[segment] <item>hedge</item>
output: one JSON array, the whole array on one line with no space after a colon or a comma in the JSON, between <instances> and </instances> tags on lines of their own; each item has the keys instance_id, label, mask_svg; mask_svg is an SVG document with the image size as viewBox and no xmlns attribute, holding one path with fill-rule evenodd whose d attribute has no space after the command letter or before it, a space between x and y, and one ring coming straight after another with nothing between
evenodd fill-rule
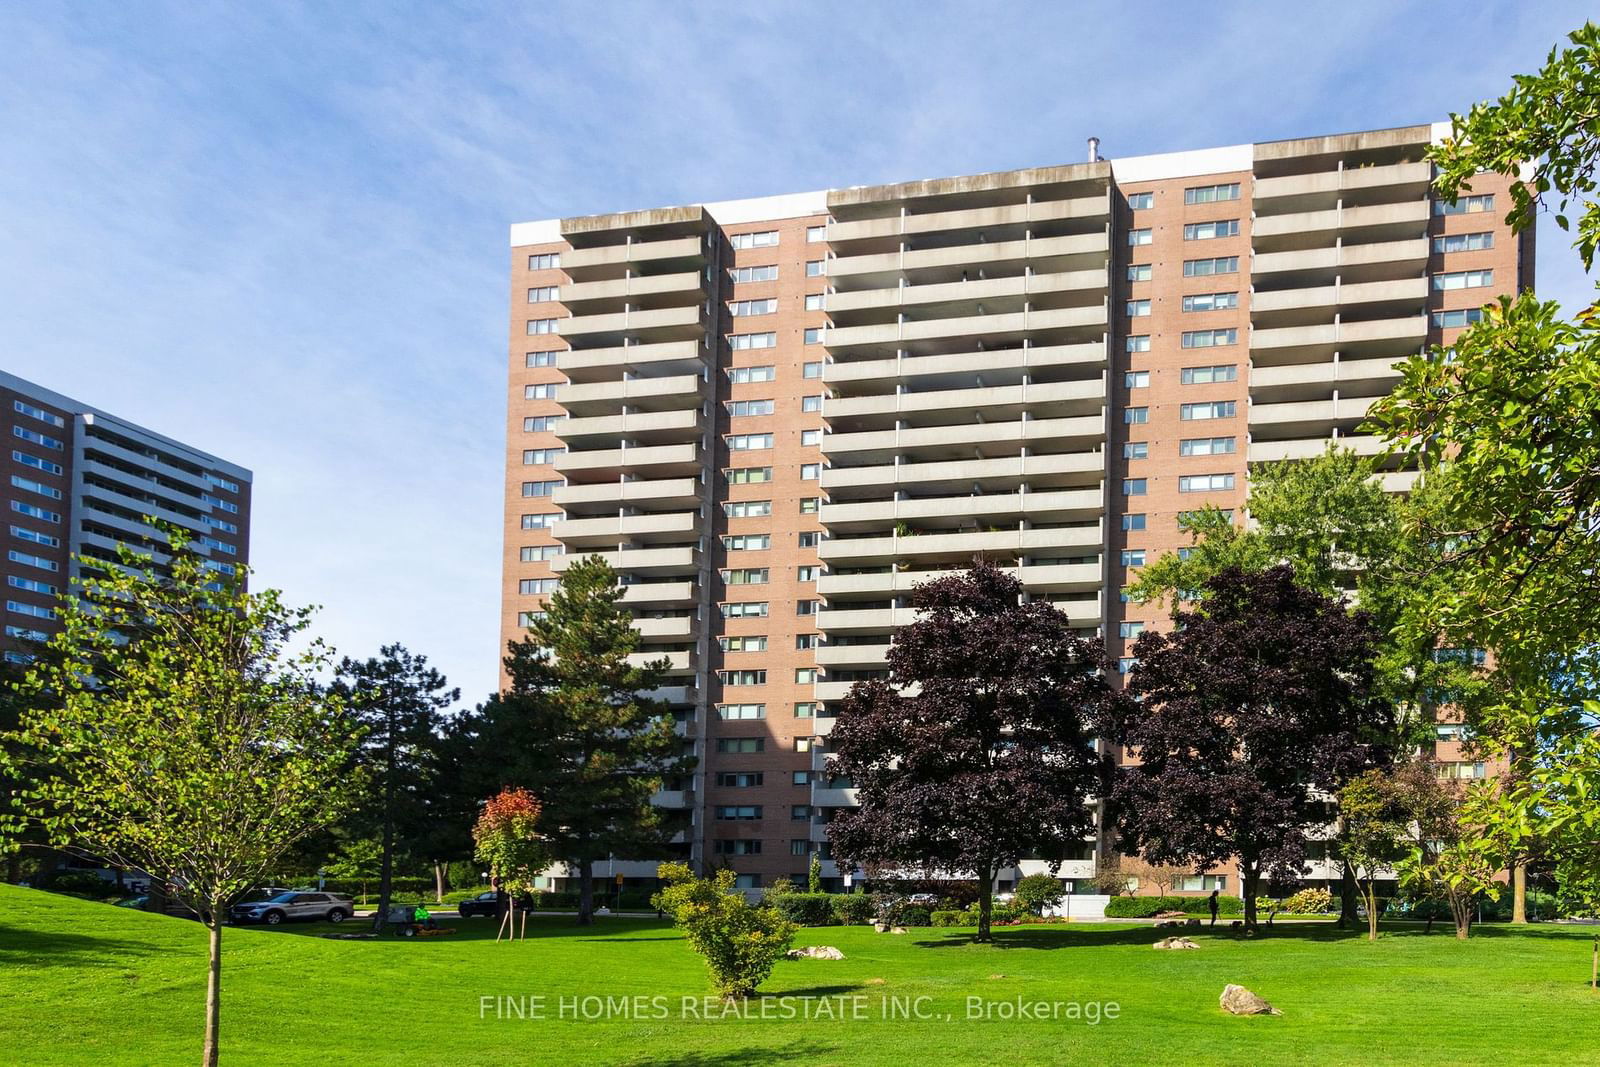
<instances>
[{"instance_id":1,"label":"hedge","mask_svg":"<svg viewBox=\"0 0 1600 1067\"><path fill-rule=\"evenodd\" d=\"M1104 913L1107 918L1148 918L1165 911L1180 911L1188 915L1209 916L1209 897L1146 896L1120 897L1112 897L1106 904ZM1219 914L1233 916L1243 915L1242 901L1238 896L1218 895Z\"/></svg>"},{"instance_id":2,"label":"hedge","mask_svg":"<svg viewBox=\"0 0 1600 1067\"><path fill-rule=\"evenodd\" d=\"M803 926L828 926L834 919L833 895L825 893L805 893L795 892L782 894L769 899L771 904L785 919Z\"/></svg>"},{"instance_id":3,"label":"hedge","mask_svg":"<svg viewBox=\"0 0 1600 1067\"><path fill-rule=\"evenodd\" d=\"M929 915L932 927L960 927L972 925L974 921L966 910L936 910Z\"/></svg>"},{"instance_id":4,"label":"hedge","mask_svg":"<svg viewBox=\"0 0 1600 1067\"><path fill-rule=\"evenodd\" d=\"M842 925L861 925L871 922L875 913L875 907L870 897L863 893L832 896L831 905L835 920Z\"/></svg>"}]
</instances>

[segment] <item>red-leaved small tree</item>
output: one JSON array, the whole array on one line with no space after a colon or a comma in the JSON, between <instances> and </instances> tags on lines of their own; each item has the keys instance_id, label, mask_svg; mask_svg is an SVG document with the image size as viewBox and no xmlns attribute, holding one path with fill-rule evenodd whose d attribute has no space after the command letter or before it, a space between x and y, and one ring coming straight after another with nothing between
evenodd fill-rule
<instances>
[{"instance_id":1,"label":"red-leaved small tree","mask_svg":"<svg viewBox=\"0 0 1600 1067\"><path fill-rule=\"evenodd\" d=\"M530 894L536 887L537 873L550 863L548 850L536 827L541 808L540 802L530 791L520 788L507 788L487 800L473 830L476 857L488 866L495 884L510 896L497 940L502 936L516 937L515 915L517 898ZM522 926L525 935L526 916L524 912Z\"/></svg>"}]
</instances>

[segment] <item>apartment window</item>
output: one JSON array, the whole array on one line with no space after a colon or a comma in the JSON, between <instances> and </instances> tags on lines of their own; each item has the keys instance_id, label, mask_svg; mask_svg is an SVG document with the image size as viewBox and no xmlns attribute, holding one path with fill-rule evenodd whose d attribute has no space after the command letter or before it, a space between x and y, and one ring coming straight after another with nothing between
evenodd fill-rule
<instances>
[{"instance_id":1,"label":"apartment window","mask_svg":"<svg viewBox=\"0 0 1600 1067\"><path fill-rule=\"evenodd\" d=\"M761 854L761 840L719 840L713 842L715 854L740 856Z\"/></svg>"},{"instance_id":2,"label":"apartment window","mask_svg":"<svg viewBox=\"0 0 1600 1067\"><path fill-rule=\"evenodd\" d=\"M49 635L43 631L10 625L6 625L4 631L6 636L27 641L44 642L48 640Z\"/></svg>"},{"instance_id":3,"label":"apartment window","mask_svg":"<svg viewBox=\"0 0 1600 1067\"><path fill-rule=\"evenodd\" d=\"M1483 312L1481 308L1473 308L1433 312L1433 321L1435 326L1440 328L1463 327L1477 323L1482 320Z\"/></svg>"},{"instance_id":4,"label":"apartment window","mask_svg":"<svg viewBox=\"0 0 1600 1067\"><path fill-rule=\"evenodd\" d=\"M1123 479L1122 490L1124 496L1145 495L1147 491L1147 479L1141 478Z\"/></svg>"},{"instance_id":5,"label":"apartment window","mask_svg":"<svg viewBox=\"0 0 1600 1067\"><path fill-rule=\"evenodd\" d=\"M720 805L715 807L715 816L718 820L741 821L753 821L760 820L762 816L762 807L758 805Z\"/></svg>"},{"instance_id":6,"label":"apartment window","mask_svg":"<svg viewBox=\"0 0 1600 1067\"><path fill-rule=\"evenodd\" d=\"M553 383L542 383L524 385L524 399L555 399L557 386Z\"/></svg>"},{"instance_id":7,"label":"apartment window","mask_svg":"<svg viewBox=\"0 0 1600 1067\"><path fill-rule=\"evenodd\" d=\"M552 513L522 514L520 526L522 530L547 529L563 519L563 513L559 512Z\"/></svg>"},{"instance_id":8,"label":"apartment window","mask_svg":"<svg viewBox=\"0 0 1600 1067\"><path fill-rule=\"evenodd\" d=\"M1184 404L1180 406L1180 419L1186 421L1199 421L1234 417L1236 413L1236 401L1231 400Z\"/></svg>"},{"instance_id":9,"label":"apartment window","mask_svg":"<svg viewBox=\"0 0 1600 1067\"><path fill-rule=\"evenodd\" d=\"M48 547L59 547L60 542L58 538L23 527L12 525L9 531L14 538Z\"/></svg>"},{"instance_id":10,"label":"apartment window","mask_svg":"<svg viewBox=\"0 0 1600 1067\"><path fill-rule=\"evenodd\" d=\"M1151 264L1130 264L1127 268L1127 282L1143 282L1152 280L1153 269Z\"/></svg>"},{"instance_id":11,"label":"apartment window","mask_svg":"<svg viewBox=\"0 0 1600 1067\"><path fill-rule=\"evenodd\" d=\"M792 784L798 786L811 785L813 778L812 772L808 770L797 770L792 772ZM810 843L804 839L793 842L792 846L797 845L802 847L794 854L804 854L806 848Z\"/></svg>"},{"instance_id":12,"label":"apartment window","mask_svg":"<svg viewBox=\"0 0 1600 1067\"><path fill-rule=\"evenodd\" d=\"M1236 183L1225 183L1185 188L1184 203L1190 205L1239 200L1240 195L1240 185Z\"/></svg>"},{"instance_id":13,"label":"apartment window","mask_svg":"<svg viewBox=\"0 0 1600 1067\"><path fill-rule=\"evenodd\" d=\"M16 475L12 475L10 481L13 487L36 493L51 499L59 500L63 498L62 490Z\"/></svg>"},{"instance_id":14,"label":"apartment window","mask_svg":"<svg viewBox=\"0 0 1600 1067\"><path fill-rule=\"evenodd\" d=\"M1125 549L1121 551L1121 565L1125 567L1139 566L1143 566L1145 562L1145 550L1141 549Z\"/></svg>"},{"instance_id":15,"label":"apartment window","mask_svg":"<svg viewBox=\"0 0 1600 1067\"><path fill-rule=\"evenodd\" d=\"M1153 231L1149 228L1129 229L1127 236L1129 246L1138 246L1149 245L1153 243Z\"/></svg>"},{"instance_id":16,"label":"apartment window","mask_svg":"<svg viewBox=\"0 0 1600 1067\"><path fill-rule=\"evenodd\" d=\"M1187 241L1192 240L1204 240L1236 236L1239 232L1239 219L1184 224L1183 239Z\"/></svg>"},{"instance_id":17,"label":"apartment window","mask_svg":"<svg viewBox=\"0 0 1600 1067\"><path fill-rule=\"evenodd\" d=\"M1136 664L1137 660L1133 657L1119 657L1117 665L1118 673L1124 675L1128 674Z\"/></svg>"},{"instance_id":18,"label":"apartment window","mask_svg":"<svg viewBox=\"0 0 1600 1067\"><path fill-rule=\"evenodd\" d=\"M532 287L527 290L527 303L533 303L555 301L559 299L559 288L554 286Z\"/></svg>"},{"instance_id":19,"label":"apartment window","mask_svg":"<svg viewBox=\"0 0 1600 1067\"><path fill-rule=\"evenodd\" d=\"M803 531L797 534L799 548L813 548L817 547L820 537L819 531Z\"/></svg>"},{"instance_id":20,"label":"apartment window","mask_svg":"<svg viewBox=\"0 0 1600 1067\"><path fill-rule=\"evenodd\" d=\"M723 685L731 687L740 686L754 686L765 685L767 680L767 672L763 669L744 669L740 670L721 670L717 672L719 682Z\"/></svg>"},{"instance_id":21,"label":"apartment window","mask_svg":"<svg viewBox=\"0 0 1600 1067\"><path fill-rule=\"evenodd\" d=\"M1135 353L1150 352L1151 348L1151 339L1149 335L1130 335L1125 338L1126 352Z\"/></svg>"},{"instance_id":22,"label":"apartment window","mask_svg":"<svg viewBox=\"0 0 1600 1067\"><path fill-rule=\"evenodd\" d=\"M728 401L726 405L730 417L761 416L774 414L774 401L770 399L755 400Z\"/></svg>"},{"instance_id":23,"label":"apartment window","mask_svg":"<svg viewBox=\"0 0 1600 1067\"><path fill-rule=\"evenodd\" d=\"M802 405L801 409L803 413L816 413L821 411L822 405L822 399L821 395L802 396Z\"/></svg>"},{"instance_id":24,"label":"apartment window","mask_svg":"<svg viewBox=\"0 0 1600 1067\"><path fill-rule=\"evenodd\" d=\"M7 610L13 613L44 619L54 619L55 615L53 609L7 600L6 605Z\"/></svg>"},{"instance_id":25,"label":"apartment window","mask_svg":"<svg viewBox=\"0 0 1600 1067\"><path fill-rule=\"evenodd\" d=\"M554 351L525 352L525 367L530 369L534 368L551 367L556 365L558 353Z\"/></svg>"},{"instance_id":26,"label":"apartment window","mask_svg":"<svg viewBox=\"0 0 1600 1067\"><path fill-rule=\"evenodd\" d=\"M1121 622L1119 625L1119 636L1123 639L1132 639L1137 637L1145 629L1145 622Z\"/></svg>"},{"instance_id":27,"label":"apartment window","mask_svg":"<svg viewBox=\"0 0 1600 1067\"><path fill-rule=\"evenodd\" d=\"M1214 437L1207 438L1184 439L1180 441L1180 456L1206 456L1236 453L1236 437Z\"/></svg>"},{"instance_id":28,"label":"apartment window","mask_svg":"<svg viewBox=\"0 0 1600 1067\"><path fill-rule=\"evenodd\" d=\"M1196 521L1200 518L1202 512L1197 510L1188 510L1178 512L1175 517L1176 526L1182 529ZM1232 522L1234 513L1233 509L1217 509L1225 520ZM1178 553L1180 559L1188 560L1193 550L1189 548L1179 548Z\"/></svg>"},{"instance_id":29,"label":"apartment window","mask_svg":"<svg viewBox=\"0 0 1600 1067\"><path fill-rule=\"evenodd\" d=\"M1184 262L1183 271L1184 277L1198 277L1238 273L1239 260L1238 256L1227 256L1188 260Z\"/></svg>"},{"instance_id":30,"label":"apartment window","mask_svg":"<svg viewBox=\"0 0 1600 1067\"><path fill-rule=\"evenodd\" d=\"M807 600L797 600L795 612L797 616L814 616L818 613L819 600L809 599Z\"/></svg>"},{"instance_id":31,"label":"apartment window","mask_svg":"<svg viewBox=\"0 0 1600 1067\"><path fill-rule=\"evenodd\" d=\"M557 269L560 264L560 258L558 253L545 253L543 254L530 254L528 258L528 270Z\"/></svg>"},{"instance_id":32,"label":"apartment window","mask_svg":"<svg viewBox=\"0 0 1600 1067\"><path fill-rule=\"evenodd\" d=\"M724 583L728 585L738 585L767 584L769 577L769 568L731 568L721 570L721 576Z\"/></svg>"},{"instance_id":33,"label":"apartment window","mask_svg":"<svg viewBox=\"0 0 1600 1067\"><path fill-rule=\"evenodd\" d=\"M758 501L724 501L723 506L726 516L730 518L745 518L771 516L771 500L760 500Z\"/></svg>"},{"instance_id":34,"label":"apartment window","mask_svg":"<svg viewBox=\"0 0 1600 1067\"><path fill-rule=\"evenodd\" d=\"M564 550L562 545L549 545L547 546L521 546L519 554L520 562L530 562L547 561L561 556Z\"/></svg>"},{"instance_id":35,"label":"apartment window","mask_svg":"<svg viewBox=\"0 0 1600 1067\"><path fill-rule=\"evenodd\" d=\"M773 298L764 299L731 301L729 305L731 315L737 317L756 316L776 313L777 309L777 300Z\"/></svg>"},{"instance_id":36,"label":"apartment window","mask_svg":"<svg viewBox=\"0 0 1600 1067\"><path fill-rule=\"evenodd\" d=\"M1493 211L1494 205L1494 194L1469 196L1453 201L1434 201L1434 214L1443 216Z\"/></svg>"},{"instance_id":37,"label":"apartment window","mask_svg":"<svg viewBox=\"0 0 1600 1067\"><path fill-rule=\"evenodd\" d=\"M1142 531L1146 529L1146 515L1142 513L1126 514L1121 516L1121 530L1126 531Z\"/></svg>"},{"instance_id":38,"label":"apartment window","mask_svg":"<svg viewBox=\"0 0 1600 1067\"><path fill-rule=\"evenodd\" d=\"M764 719L766 715L765 703L743 703L741 704L717 704L717 713L719 718L727 720L749 720Z\"/></svg>"},{"instance_id":39,"label":"apartment window","mask_svg":"<svg viewBox=\"0 0 1600 1067\"><path fill-rule=\"evenodd\" d=\"M1481 762L1443 762L1438 765L1437 774L1441 779L1462 780L1474 780L1486 778L1486 765Z\"/></svg>"},{"instance_id":40,"label":"apartment window","mask_svg":"<svg viewBox=\"0 0 1600 1067\"><path fill-rule=\"evenodd\" d=\"M807 243L819 243L827 241L827 229L826 225L819 225L817 226L809 226L806 230L806 239Z\"/></svg>"},{"instance_id":41,"label":"apartment window","mask_svg":"<svg viewBox=\"0 0 1600 1067\"><path fill-rule=\"evenodd\" d=\"M815 684L817 675L817 668L813 667L795 668L795 677L794 679L796 684Z\"/></svg>"},{"instance_id":42,"label":"apartment window","mask_svg":"<svg viewBox=\"0 0 1600 1067\"><path fill-rule=\"evenodd\" d=\"M725 438L729 451L765 450L773 447L774 435L770 432L766 433L741 434L729 435Z\"/></svg>"},{"instance_id":43,"label":"apartment window","mask_svg":"<svg viewBox=\"0 0 1600 1067\"><path fill-rule=\"evenodd\" d=\"M757 266L737 267L729 271L732 282L739 283L773 281L778 278L778 265L759 265Z\"/></svg>"},{"instance_id":44,"label":"apartment window","mask_svg":"<svg viewBox=\"0 0 1600 1067\"><path fill-rule=\"evenodd\" d=\"M14 435L21 439L42 447L57 451L64 451L64 443L56 438L17 425L13 427Z\"/></svg>"},{"instance_id":45,"label":"apartment window","mask_svg":"<svg viewBox=\"0 0 1600 1067\"><path fill-rule=\"evenodd\" d=\"M1123 451L1123 458L1128 459L1143 459L1148 458L1148 443L1143 441L1135 442L1124 442Z\"/></svg>"},{"instance_id":46,"label":"apartment window","mask_svg":"<svg viewBox=\"0 0 1600 1067\"><path fill-rule=\"evenodd\" d=\"M722 615L726 618L763 618L768 616L768 602L729 602L721 605Z\"/></svg>"},{"instance_id":47,"label":"apartment window","mask_svg":"<svg viewBox=\"0 0 1600 1067\"><path fill-rule=\"evenodd\" d=\"M205 525L228 533L237 534L239 531L237 525L231 522L209 515L202 515L202 520Z\"/></svg>"},{"instance_id":48,"label":"apartment window","mask_svg":"<svg viewBox=\"0 0 1600 1067\"><path fill-rule=\"evenodd\" d=\"M793 715L797 718L815 718L816 706L816 702L796 702L793 706Z\"/></svg>"},{"instance_id":49,"label":"apartment window","mask_svg":"<svg viewBox=\"0 0 1600 1067\"><path fill-rule=\"evenodd\" d=\"M1228 346L1237 344L1237 328L1223 328L1207 330L1185 331L1181 334L1181 348L1199 348Z\"/></svg>"},{"instance_id":50,"label":"apartment window","mask_svg":"<svg viewBox=\"0 0 1600 1067\"><path fill-rule=\"evenodd\" d=\"M1434 238L1433 249L1435 253L1450 253L1493 249L1494 233L1486 231L1473 233L1439 236Z\"/></svg>"},{"instance_id":51,"label":"apartment window","mask_svg":"<svg viewBox=\"0 0 1600 1067\"><path fill-rule=\"evenodd\" d=\"M565 484L564 480L560 479L552 480L530 481L522 483L521 489L523 497L533 497L550 496L557 489Z\"/></svg>"},{"instance_id":52,"label":"apartment window","mask_svg":"<svg viewBox=\"0 0 1600 1067\"><path fill-rule=\"evenodd\" d=\"M805 362L802 367L802 376L806 379L820 379L823 375L823 362Z\"/></svg>"},{"instance_id":53,"label":"apartment window","mask_svg":"<svg viewBox=\"0 0 1600 1067\"><path fill-rule=\"evenodd\" d=\"M1150 371L1127 371L1124 376L1124 387L1130 389L1139 388L1148 388L1150 383Z\"/></svg>"},{"instance_id":54,"label":"apartment window","mask_svg":"<svg viewBox=\"0 0 1600 1067\"><path fill-rule=\"evenodd\" d=\"M798 737L794 739L794 751L799 752L808 752L812 750L813 746L813 739L809 737Z\"/></svg>"},{"instance_id":55,"label":"apartment window","mask_svg":"<svg viewBox=\"0 0 1600 1067\"><path fill-rule=\"evenodd\" d=\"M816 497L800 498L799 503L799 512L802 514L817 514L820 508L820 498Z\"/></svg>"},{"instance_id":56,"label":"apartment window","mask_svg":"<svg viewBox=\"0 0 1600 1067\"><path fill-rule=\"evenodd\" d=\"M1179 476L1179 492L1202 492L1228 490L1235 488L1235 475L1231 473L1198 475Z\"/></svg>"},{"instance_id":57,"label":"apartment window","mask_svg":"<svg viewBox=\"0 0 1600 1067\"><path fill-rule=\"evenodd\" d=\"M523 450L523 465L541 465L553 463L559 457L565 454L566 448L542 448Z\"/></svg>"},{"instance_id":58,"label":"apartment window","mask_svg":"<svg viewBox=\"0 0 1600 1067\"><path fill-rule=\"evenodd\" d=\"M1186 385L1197 384L1210 384L1237 381L1237 365L1214 365L1211 366L1181 368L1181 383Z\"/></svg>"},{"instance_id":59,"label":"apartment window","mask_svg":"<svg viewBox=\"0 0 1600 1067\"><path fill-rule=\"evenodd\" d=\"M770 534L766 533L751 534L724 535L723 542L726 550L731 551L766 550L770 548Z\"/></svg>"},{"instance_id":60,"label":"apartment window","mask_svg":"<svg viewBox=\"0 0 1600 1067\"><path fill-rule=\"evenodd\" d=\"M812 633L810 634L802 634L796 635L795 645L795 649L799 651L815 650L819 644L819 635Z\"/></svg>"},{"instance_id":61,"label":"apartment window","mask_svg":"<svg viewBox=\"0 0 1600 1067\"><path fill-rule=\"evenodd\" d=\"M776 246L779 242L779 234L776 230L730 235L730 243L735 250L742 250L755 248Z\"/></svg>"},{"instance_id":62,"label":"apartment window","mask_svg":"<svg viewBox=\"0 0 1600 1067\"><path fill-rule=\"evenodd\" d=\"M820 327L809 327L804 329L803 334L803 343L808 345L821 343L823 339L823 329Z\"/></svg>"},{"instance_id":63,"label":"apartment window","mask_svg":"<svg viewBox=\"0 0 1600 1067\"><path fill-rule=\"evenodd\" d=\"M15 400L13 404L14 410L17 412L59 428L64 428L65 424L63 418L20 400Z\"/></svg>"},{"instance_id":64,"label":"apartment window","mask_svg":"<svg viewBox=\"0 0 1600 1067\"><path fill-rule=\"evenodd\" d=\"M1124 408L1124 420L1125 424L1143 424L1148 422L1148 407L1140 406Z\"/></svg>"},{"instance_id":65,"label":"apartment window","mask_svg":"<svg viewBox=\"0 0 1600 1067\"><path fill-rule=\"evenodd\" d=\"M1181 878L1178 888L1184 891L1197 892L1208 892L1214 890L1221 892L1226 891L1227 885L1227 875L1188 875Z\"/></svg>"},{"instance_id":66,"label":"apartment window","mask_svg":"<svg viewBox=\"0 0 1600 1067\"><path fill-rule=\"evenodd\" d=\"M1187 295L1182 298L1182 312L1198 312L1235 309L1239 306L1237 291Z\"/></svg>"},{"instance_id":67,"label":"apartment window","mask_svg":"<svg viewBox=\"0 0 1600 1067\"><path fill-rule=\"evenodd\" d=\"M1127 194L1127 198L1130 209L1135 210L1146 210L1153 207L1153 191L1140 192Z\"/></svg>"},{"instance_id":68,"label":"apartment window","mask_svg":"<svg viewBox=\"0 0 1600 1067\"><path fill-rule=\"evenodd\" d=\"M1151 312L1151 301L1147 299L1127 300L1125 307L1127 315L1131 317L1142 317L1149 316Z\"/></svg>"},{"instance_id":69,"label":"apartment window","mask_svg":"<svg viewBox=\"0 0 1600 1067\"><path fill-rule=\"evenodd\" d=\"M15 550L8 550L8 559L13 562L53 572L59 570L59 565L54 561L36 555Z\"/></svg>"},{"instance_id":70,"label":"apartment window","mask_svg":"<svg viewBox=\"0 0 1600 1067\"><path fill-rule=\"evenodd\" d=\"M1484 287L1493 285L1493 270L1478 270L1438 273L1433 275L1433 289L1438 290L1452 290L1477 287Z\"/></svg>"},{"instance_id":71,"label":"apartment window","mask_svg":"<svg viewBox=\"0 0 1600 1067\"><path fill-rule=\"evenodd\" d=\"M730 334L728 338L730 348L735 351L754 350L772 348L776 346L776 332L762 332L760 333Z\"/></svg>"},{"instance_id":72,"label":"apartment window","mask_svg":"<svg viewBox=\"0 0 1600 1067\"><path fill-rule=\"evenodd\" d=\"M795 821L804 821L811 819L811 809L809 805L791 805L791 819Z\"/></svg>"},{"instance_id":73,"label":"apartment window","mask_svg":"<svg viewBox=\"0 0 1600 1067\"><path fill-rule=\"evenodd\" d=\"M204 478L210 485L221 488L233 493L238 493L240 489L239 483L221 477L211 472L204 472Z\"/></svg>"},{"instance_id":74,"label":"apartment window","mask_svg":"<svg viewBox=\"0 0 1600 1067\"><path fill-rule=\"evenodd\" d=\"M797 581L802 582L812 582L817 580L820 572L820 565L801 565L797 567Z\"/></svg>"},{"instance_id":75,"label":"apartment window","mask_svg":"<svg viewBox=\"0 0 1600 1067\"><path fill-rule=\"evenodd\" d=\"M809 311L823 311L824 298L823 294L806 294L804 297L804 310Z\"/></svg>"},{"instance_id":76,"label":"apartment window","mask_svg":"<svg viewBox=\"0 0 1600 1067\"><path fill-rule=\"evenodd\" d=\"M818 429L801 430L800 442L802 446L809 447L813 447L820 446L821 430Z\"/></svg>"},{"instance_id":77,"label":"apartment window","mask_svg":"<svg viewBox=\"0 0 1600 1067\"><path fill-rule=\"evenodd\" d=\"M14 449L12 453L13 460L22 465L48 473L56 475L62 474L64 469L61 465Z\"/></svg>"},{"instance_id":78,"label":"apartment window","mask_svg":"<svg viewBox=\"0 0 1600 1067\"><path fill-rule=\"evenodd\" d=\"M718 772L715 778L715 784L722 788L749 788L758 787L763 784L763 772Z\"/></svg>"},{"instance_id":79,"label":"apartment window","mask_svg":"<svg viewBox=\"0 0 1600 1067\"><path fill-rule=\"evenodd\" d=\"M1437 723L1435 727L1436 742L1459 742L1465 740L1467 735L1466 724L1462 723Z\"/></svg>"},{"instance_id":80,"label":"apartment window","mask_svg":"<svg viewBox=\"0 0 1600 1067\"><path fill-rule=\"evenodd\" d=\"M559 415L525 417L523 425L524 432L554 432L564 417Z\"/></svg>"},{"instance_id":81,"label":"apartment window","mask_svg":"<svg viewBox=\"0 0 1600 1067\"><path fill-rule=\"evenodd\" d=\"M818 463L812 463L808 464L802 464L800 468L800 474L801 480L818 480L820 476L820 469L821 465Z\"/></svg>"},{"instance_id":82,"label":"apartment window","mask_svg":"<svg viewBox=\"0 0 1600 1067\"><path fill-rule=\"evenodd\" d=\"M805 267L805 273L807 277L817 277L825 275L825 261L821 260L807 261Z\"/></svg>"},{"instance_id":83,"label":"apartment window","mask_svg":"<svg viewBox=\"0 0 1600 1067\"><path fill-rule=\"evenodd\" d=\"M524 595L547 595L555 592L558 588L559 580L555 578L535 578L519 580L519 594Z\"/></svg>"},{"instance_id":84,"label":"apartment window","mask_svg":"<svg viewBox=\"0 0 1600 1067\"><path fill-rule=\"evenodd\" d=\"M767 483L772 481L773 467L748 467L746 468L731 468L724 471L729 485Z\"/></svg>"},{"instance_id":85,"label":"apartment window","mask_svg":"<svg viewBox=\"0 0 1600 1067\"><path fill-rule=\"evenodd\" d=\"M542 335L559 333L557 326L558 320L554 318L543 318L541 319L531 319L526 321L526 334L531 335Z\"/></svg>"}]
</instances>

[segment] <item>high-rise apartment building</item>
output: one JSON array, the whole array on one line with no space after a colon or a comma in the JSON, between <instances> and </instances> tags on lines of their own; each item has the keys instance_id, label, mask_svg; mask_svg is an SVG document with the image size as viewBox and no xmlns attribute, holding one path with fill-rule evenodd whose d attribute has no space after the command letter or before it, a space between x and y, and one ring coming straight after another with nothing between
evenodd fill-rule
<instances>
[{"instance_id":1,"label":"high-rise apartment building","mask_svg":"<svg viewBox=\"0 0 1600 1067\"><path fill-rule=\"evenodd\" d=\"M156 517L192 531L196 548L218 572L230 573L248 557L251 471L1 371L0 423L8 443L0 457L0 492L7 530L0 572L4 577L4 629L0 646L7 661L26 662L32 645L57 631L56 597L70 589L80 570L79 556L115 560L118 543L153 552L166 543L145 521Z\"/></svg>"},{"instance_id":2,"label":"high-rise apartment building","mask_svg":"<svg viewBox=\"0 0 1600 1067\"><path fill-rule=\"evenodd\" d=\"M683 855L736 869L748 887L803 874L834 810L855 803L852 787L828 774L830 711L855 681L882 675L893 629L910 620L913 586L983 556L1014 569L1030 596L1052 602L1124 664L1139 630L1169 625L1162 608L1123 603L1119 592L1145 562L1189 544L1178 517L1205 504L1242 509L1249 464L1314 456L1332 441L1371 455L1380 445L1360 428L1369 405L1397 382L1396 360L1453 338L1487 300L1532 284L1532 235L1509 231L1507 182L1488 174L1456 203L1433 198L1425 150L1444 128L1422 126L1105 161L1034 169L513 225L503 640L514 639L574 555L600 552L619 569L649 654L672 661L669 699L700 764L660 800L693 812ZM1442 726L1440 757L1467 777L1477 773ZM1060 874L1082 880L1094 872L1093 842ZM1187 888L1237 887L1223 867ZM612 872L647 878L655 864L618 862ZM1398 492L1415 476L1397 468L1383 477Z\"/></svg>"}]
</instances>

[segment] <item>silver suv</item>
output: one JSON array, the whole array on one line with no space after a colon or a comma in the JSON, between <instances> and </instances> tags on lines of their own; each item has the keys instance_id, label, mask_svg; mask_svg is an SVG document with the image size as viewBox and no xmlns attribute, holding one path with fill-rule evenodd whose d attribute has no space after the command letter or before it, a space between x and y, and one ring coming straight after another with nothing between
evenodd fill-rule
<instances>
[{"instance_id":1,"label":"silver suv","mask_svg":"<svg viewBox=\"0 0 1600 1067\"><path fill-rule=\"evenodd\" d=\"M276 925L289 920L329 921L338 924L353 915L353 902L348 896L314 891L286 891L264 900L235 905L230 911L230 917L234 923L260 923Z\"/></svg>"}]
</instances>

